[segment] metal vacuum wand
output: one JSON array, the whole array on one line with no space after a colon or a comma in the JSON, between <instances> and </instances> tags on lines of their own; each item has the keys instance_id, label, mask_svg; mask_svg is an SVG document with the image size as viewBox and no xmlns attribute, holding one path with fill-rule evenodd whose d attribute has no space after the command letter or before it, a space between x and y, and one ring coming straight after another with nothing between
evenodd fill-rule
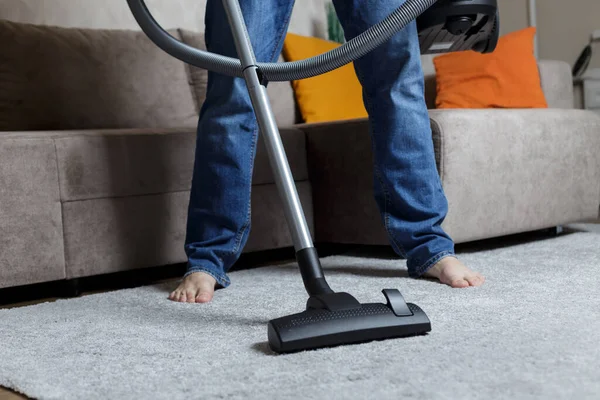
<instances>
[{"instance_id":1,"label":"metal vacuum wand","mask_svg":"<svg viewBox=\"0 0 600 400\"><path fill-rule=\"evenodd\" d=\"M276 185L282 201L284 212L291 234L305 288L310 295L319 295L333 292L325 280L323 272L302 207L281 139L277 124L268 99L265 80L260 73L239 4L238 0L222 0L232 32L237 52L242 64L243 74L260 130L260 134L264 139L271 167L273 171Z\"/></svg>"}]
</instances>

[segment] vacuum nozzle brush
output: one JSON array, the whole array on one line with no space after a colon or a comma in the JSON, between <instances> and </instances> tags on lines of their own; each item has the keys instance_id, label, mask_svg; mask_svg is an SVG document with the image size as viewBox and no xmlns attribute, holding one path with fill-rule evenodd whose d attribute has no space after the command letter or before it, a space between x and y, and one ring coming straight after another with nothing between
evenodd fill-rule
<instances>
[{"instance_id":1,"label":"vacuum nozzle brush","mask_svg":"<svg viewBox=\"0 0 600 400\"><path fill-rule=\"evenodd\" d=\"M272 320L268 323L268 337L270 349L278 353L287 353L326 347L425 334L431 330L430 320L420 307L411 303L406 303L398 290L394 289L384 289L383 293L387 299L387 304L377 303L360 304L356 299L347 293L340 292L309 297L306 311Z\"/></svg>"}]
</instances>

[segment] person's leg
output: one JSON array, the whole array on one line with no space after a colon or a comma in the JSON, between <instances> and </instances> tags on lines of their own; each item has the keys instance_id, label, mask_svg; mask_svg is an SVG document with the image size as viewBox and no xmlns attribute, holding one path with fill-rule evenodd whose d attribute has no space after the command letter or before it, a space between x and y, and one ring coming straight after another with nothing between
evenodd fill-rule
<instances>
[{"instance_id":1,"label":"person's leg","mask_svg":"<svg viewBox=\"0 0 600 400\"><path fill-rule=\"evenodd\" d=\"M206 99L201 109L197 133L194 170L188 214L185 250L188 257L188 268L182 283L169 297L174 300L189 302L204 302L211 300L215 285L226 287L231 283L226 272L239 257L246 243L250 227L250 204L252 173L258 135L258 127L244 80L209 72ZM261 62L275 62L280 54L290 18L294 0L239 0L257 60ZM208 51L237 58L237 54L225 11L221 0L207 2L205 38Z\"/></svg>"},{"instance_id":2,"label":"person's leg","mask_svg":"<svg viewBox=\"0 0 600 400\"><path fill-rule=\"evenodd\" d=\"M364 103L369 115L374 161L374 185L375 197L392 246L399 255L406 257L409 274L414 277L420 277L428 273L448 284L459 287L483 283L483 278L469 270L457 260L454 251L454 243L441 226L448 210L448 205L436 166L430 122L424 95L424 81L416 23L414 21L390 40L354 63L357 75L363 87ZM403 0L364 1L360 0L333 0L347 39L351 39L385 18L405 1ZM450 270L440 267L451 265Z\"/></svg>"}]
</instances>

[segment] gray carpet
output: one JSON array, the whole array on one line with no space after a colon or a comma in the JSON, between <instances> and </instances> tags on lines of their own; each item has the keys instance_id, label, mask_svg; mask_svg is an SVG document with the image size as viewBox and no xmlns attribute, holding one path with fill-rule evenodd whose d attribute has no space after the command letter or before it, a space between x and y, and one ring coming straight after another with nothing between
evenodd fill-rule
<instances>
[{"instance_id":1,"label":"gray carpet","mask_svg":"<svg viewBox=\"0 0 600 400\"><path fill-rule=\"evenodd\" d=\"M432 332L426 336L370 343L281 356L271 354L266 344L266 324L269 319L302 310L306 296L293 264L234 272L232 287L218 292L211 305L177 304L165 299L172 285L135 288L9 310L0 310L0 384L39 399L205 399L222 398L245 399L348 399L353 398L414 399L600 399L600 234L578 231L553 238L482 251L469 251L460 255L465 262L488 276L482 288L452 289L431 281L407 279L404 261L381 257L335 256L322 259L334 290L350 290L361 302L383 302L381 288L399 287L408 301L418 303L432 319Z\"/></svg>"}]
</instances>

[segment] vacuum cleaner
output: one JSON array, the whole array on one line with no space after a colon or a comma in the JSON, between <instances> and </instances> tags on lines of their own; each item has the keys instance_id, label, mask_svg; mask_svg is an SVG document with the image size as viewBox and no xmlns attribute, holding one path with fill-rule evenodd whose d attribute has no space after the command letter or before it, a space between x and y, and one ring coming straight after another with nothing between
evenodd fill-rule
<instances>
[{"instance_id":1,"label":"vacuum cleaner","mask_svg":"<svg viewBox=\"0 0 600 400\"><path fill-rule=\"evenodd\" d=\"M286 353L349 344L426 334L431 331L431 322L423 310L415 304L406 302L399 290L385 288L382 292L387 302L362 304L348 292L335 292L327 282L305 218L274 116L267 95L266 86L269 81L290 81L308 78L326 73L358 59L389 39L416 19L422 54L429 54L470 50L488 54L495 49L498 39L498 13L496 0L407 0L385 19L351 40L326 53L301 61L278 63L260 63L256 61L238 0L223 0L239 59L231 58L197 49L181 42L164 30L155 20L142 0L127 0L135 19L150 40L168 54L194 66L230 76L245 78L254 111L266 148L293 242L296 258L304 285L309 297L304 311L269 321L267 332L269 346L275 353Z\"/></svg>"}]
</instances>

